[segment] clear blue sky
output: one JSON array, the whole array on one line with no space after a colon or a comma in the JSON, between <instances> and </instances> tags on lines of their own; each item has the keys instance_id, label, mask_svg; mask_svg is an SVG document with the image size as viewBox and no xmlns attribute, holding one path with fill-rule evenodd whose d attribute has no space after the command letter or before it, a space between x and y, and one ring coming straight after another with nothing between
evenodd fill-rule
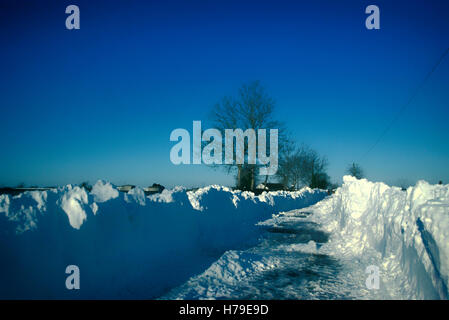
<instances>
[{"instance_id":1,"label":"clear blue sky","mask_svg":"<svg viewBox=\"0 0 449 320\"><path fill-rule=\"evenodd\" d=\"M193 120L207 121L209 110L222 96L234 94L242 83L259 79L277 103L276 118L286 122L298 142L305 142L328 157L330 177L339 183L348 164L359 160L369 179L391 183L403 178L412 183L419 179L449 182L449 56L445 59L416 98L372 152L365 159L360 160L422 80L449 44L449 1L248 1L244 0L174 1L44 1L6 0L0 3L0 135L0 185L34 184L55 185L104 179L117 183L130 183L144 186L157 182L167 186L180 185L231 184L234 180L222 172L202 166L174 166L169 159L169 152L174 143L169 141L170 131L179 127L191 130ZM65 30L65 7L70 4L79 5L81 13L81 30ZM379 5L381 13L381 30L365 29L365 7L370 4Z\"/></svg>"}]
</instances>

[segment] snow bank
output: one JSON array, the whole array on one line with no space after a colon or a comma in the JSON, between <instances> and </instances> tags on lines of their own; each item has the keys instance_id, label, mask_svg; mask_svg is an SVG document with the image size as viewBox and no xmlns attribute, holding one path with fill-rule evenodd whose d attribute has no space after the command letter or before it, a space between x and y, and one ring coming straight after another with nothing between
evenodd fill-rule
<instances>
[{"instance_id":1,"label":"snow bank","mask_svg":"<svg viewBox=\"0 0 449 320\"><path fill-rule=\"evenodd\" d=\"M258 196L248 192L233 191L224 187L212 186L192 191L179 187L146 197L142 189L136 188L126 194L118 192L112 184L100 181L95 184L90 193L82 188L70 185L49 191L26 192L16 196L0 195L0 298L155 298L182 283L191 276L203 271L226 251L251 245L257 241L260 231L255 225L259 221L269 218L274 213L309 206L323 199L327 195L323 191L306 188L296 192L265 192ZM80 268L80 290L69 290L65 289L66 267L73 264Z\"/></svg>"},{"instance_id":2,"label":"snow bank","mask_svg":"<svg viewBox=\"0 0 449 320\"><path fill-rule=\"evenodd\" d=\"M243 283L247 282L247 278L252 275L276 269L280 267L279 259L270 255L264 256L245 251L230 250L225 253L205 271L201 274L190 278L187 282L171 291L160 299L167 300L179 300L226 299L235 299L235 294L233 290L237 289Z\"/></svg>"},{"instance_id":3,"label":"snow bank","mask_svg":"<svg viewBox=\"0 0 449 320\"><path fill-rule=\"evenodd\" d=\"M91 192L90 192L96 202L105 202L111 199L117 198L119 196L119 192L109 183L106 183L100 180L92 187L92 188Z\"/></svg>"},{"instance_id":4,"label":"snow bank","mask_svg":"<svg viewBox=\"0 0 449 320\"><path fill-rule=\"evenodd\" d=\"M87 216L83 208L83 205L88 203L88 197L86 192L84 189L77 186L73 188L71 186L67 186L66 189L59 202L61 207L68 217L70 225L75 229L79 229L80 227L87 218Z\"/></svg>"},{"instance_id":5,"label":"snow bank","mask_svg":"<svg viewBox=\"0 0 449 320\"><path fill-rule=\"evenodd\" d=\"M363 261L362 265L377 265L381 271L381 285L391 298L448 299L449 261L449 185L431 185L424 181L420 181L406 191L380 183L376 183L345 176L343 186L332 196L303 211L315 213L310 218L321 224L325 230L332 233L331 239L321 248L350 261ZM298 214L300 210L287 214Z\"/></svg>"}]
</instances>

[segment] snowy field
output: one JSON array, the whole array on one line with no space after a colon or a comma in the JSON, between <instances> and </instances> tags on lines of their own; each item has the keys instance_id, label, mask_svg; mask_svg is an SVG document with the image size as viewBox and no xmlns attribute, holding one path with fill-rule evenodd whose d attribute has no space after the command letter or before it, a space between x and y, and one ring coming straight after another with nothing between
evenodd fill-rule
<instances>
[{"instance_id":1,"label":"snowy field","mask_svg":"<svg viewBox=\"0 0 449 320\"><path fill-rule=\"evenodd\" d=\"M447 299L449 272L449 185L431 185L422 181L405 191L379 183L375 183L346 176L343 185L331 196L320 190L303 189L296 192L270 192L256 196L252 193L233 191L223 187L211 186L192 192L177 188L152 196L145 196L142 190L137 188L126 194L118 192L113 185L99 181L90 193L77 187L67 186L51 191L27 192L17 196L0 195L0 298L124 298L145 299L150 298L173 299ZM81 275L81 290L65 289L65 267L71 264L79 266ZM379 267L379 289L369 289L366 284L368 266Z\"/></svg>"}]
</instances>

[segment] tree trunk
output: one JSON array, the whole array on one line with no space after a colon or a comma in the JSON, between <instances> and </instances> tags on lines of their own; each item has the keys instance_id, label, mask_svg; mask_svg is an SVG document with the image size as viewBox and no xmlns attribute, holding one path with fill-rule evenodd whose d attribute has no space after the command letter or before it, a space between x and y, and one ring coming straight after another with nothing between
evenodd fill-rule
<instances>
[{"instance_id":1,"label":"tree trunk","mask_svg":"<svg viewBox=\"0 0 449 320\"><path fill-rule=\"evenodd\" d=\"M243 166L239 165L236 167L238 168L237 181L237 189L242 189L242 180L241 182L242 174L242 167Z\"/></svg>"},{"instance_id":2,"label":"tree trunk","mask_svg":"<svg viewBox=\"0 0 449 320\"><path fill-rule=\"evenodd\" d=\"M316 161L312 160L311 175L311 182L309 186L311 188L315 188L314 183L315 185L315 179L314 166L314 162Z\"/></svg>"},{"instance_id":3,"label":"tree trunk","mask_svg":"<svg viewBox=\"0 0 449 320\"><path fill-rule=\"evenodd\" d=\"M255 189L255 167L254 165L251 169L251 191L254 191Z\"/></svg>"}]
</instances>

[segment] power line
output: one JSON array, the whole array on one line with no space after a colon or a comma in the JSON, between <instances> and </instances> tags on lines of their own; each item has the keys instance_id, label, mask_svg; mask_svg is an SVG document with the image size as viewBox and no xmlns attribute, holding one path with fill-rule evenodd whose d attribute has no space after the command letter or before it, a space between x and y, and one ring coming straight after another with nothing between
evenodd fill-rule
<instances>
[{"instance_id":1,"label":"power line","mask_svg":"<svg viewBox=\"0 0 449 320\"><path fill-rule=\"evenodd\" d=\"M382 139L385 135L399 118L403 112L411 103L417 95L419 91L423 88L426 83L435 70L436 70L443 60L449 51L449 46L439 58L431 70L429 71L424 79L412 94L406 103L401 107L399 111L393 119L387 126L376 141L360 159L360 161L364 159L377 145Z\"/></svg>"}]
</instances>

